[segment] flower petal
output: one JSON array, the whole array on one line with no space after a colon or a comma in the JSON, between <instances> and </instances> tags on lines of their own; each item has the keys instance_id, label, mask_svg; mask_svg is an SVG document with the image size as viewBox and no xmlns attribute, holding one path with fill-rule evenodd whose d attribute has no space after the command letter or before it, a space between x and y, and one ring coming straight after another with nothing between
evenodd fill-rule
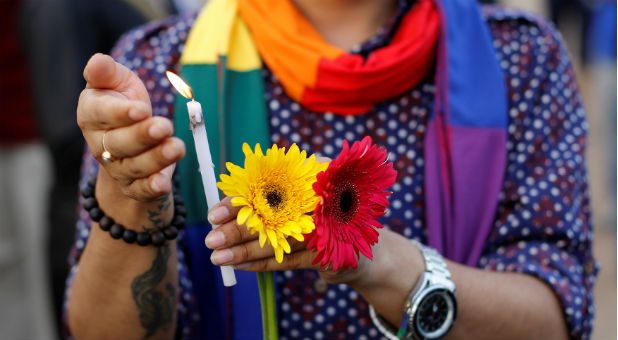
<instances>
[{"instance_id":1,"label":"flower petal","mask_svg":"<svg viewBox=\"0 0 618 340\"><path fill-rule=\"evenodd\" d=\"M270 241L270 243L275 249L278 248L278 244L276 234L273 230L269 228L270 229L266 229L266 233L269 241Z\"/></svg>"},{"instance_id":2,"label":"flower petal","mask_svg":"<svg viewBox=\"0 0 618 340\"><path fill-rule=\"evenodd\" d=\"M244 197L240 196L236 196L231 199L231 202L232 206L240 206L249 205L249 202Z\"/></svg>"},{"instance_id":3,"label":"flower petal","mask_svg":"<svg viewBox=\"0 0 618 340\"><path fill-rule=\"evenodd\" d=\"M243 225L247 220L249 217L253 212L253 211L250 206L245 206L239 210L237 217L237 222L239 225Z\"/></svg>"},{"instance_id":4,"label":"flower petal","mask_svg":"<svg viewBox=\"0 0 618 340\"><path fill-rule=\"evenodd\" d=\"M274 250L275 254L275 258L278 263L282 263L283 259L283 249L281 248L275 248Z\"/></svg>"},{"instance_id":5,"label":"flower petal","mask_svg":"<svg viewBox=\"0 0 618 340\"><path fill-rule=\"evenodd\" d=\"M289 244L285 238L280 238L278 241L280 246L282 247L285 252L285 253L289 254L291 252L291 248Z\"/></svg>"}]
</instances>

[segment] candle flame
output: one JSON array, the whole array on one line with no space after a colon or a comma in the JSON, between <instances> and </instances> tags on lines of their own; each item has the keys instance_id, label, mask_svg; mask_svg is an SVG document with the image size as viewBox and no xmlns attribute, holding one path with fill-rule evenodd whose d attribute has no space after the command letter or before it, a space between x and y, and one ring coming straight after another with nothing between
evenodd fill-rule
<instances>
[{"instance_id":1,"label":"candle flame","mask_svg":"<svg viewBox=\"0 0 618 340\"><path fill-rule=\"evenodd\" d=\"M174 88L183 96L188 99L194 100L193 94L191 88L184 80L174 73L170 71L166 71L166 75L168 79Z\"/></svg>"}]
</instances>

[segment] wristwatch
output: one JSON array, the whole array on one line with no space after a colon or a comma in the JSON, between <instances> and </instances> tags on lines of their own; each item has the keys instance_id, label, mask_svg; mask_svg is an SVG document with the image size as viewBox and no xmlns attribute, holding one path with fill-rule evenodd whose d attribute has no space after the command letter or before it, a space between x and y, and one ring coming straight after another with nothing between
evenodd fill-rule
<instances>
[{"instance_id":1,"label":"wristwatch","mask_svg":"<svg viewBox=\"0 0 618 340\"><path fill-rule=\"evenodd\" d=\"M409 294L404 311L404 316L398 336L388 329L393 327L385 326L384 321L375 311L370 305L370 313L375 325L390 339L438 339L444 336L451 328L456 318L457 311L456 288L444 259L436 250L425 246L414 240L412 241L420 249L425 262L426 268Z\"/></svg>"}]
</instances>

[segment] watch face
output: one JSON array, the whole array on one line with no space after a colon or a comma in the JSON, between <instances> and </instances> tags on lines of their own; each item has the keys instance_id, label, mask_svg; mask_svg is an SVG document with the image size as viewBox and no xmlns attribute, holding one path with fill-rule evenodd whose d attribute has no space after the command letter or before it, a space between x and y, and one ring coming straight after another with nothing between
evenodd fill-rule
<instances>
[{"instance_id":1,"label":"watch face","mask_svg":"<svg viewBox=\"0 0 618 340\"><path fill-rule=\"evenodd\" d=\"M455 305L452 296L445 290L440 289L431 292L424 297L418 307L416 315L415 326L417 333L424 339L436 339L441 337L446 334L452 325L454 320L455 312Z\"/></svg>"}]
</instances>

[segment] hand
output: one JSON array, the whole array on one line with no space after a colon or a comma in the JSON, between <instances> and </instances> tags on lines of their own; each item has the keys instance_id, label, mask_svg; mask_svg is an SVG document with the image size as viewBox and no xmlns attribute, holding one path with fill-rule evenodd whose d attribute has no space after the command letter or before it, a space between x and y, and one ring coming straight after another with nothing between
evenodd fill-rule
<instances>
[{"instance_id":1,"label":"hand","mask_svg":"<svg viewBox=\"0 0 618 340\"><path fill-rule=\"evenodd\" d=\"M275 259L272 246L267 245L260 247L257 233L251 235L245 225L239 226L235 220L241 207L231 206L231 197L226 197L209 212L208 219L214 225L220 225L206 236L205 242L208 247L214 250L211 256L211 261L216 265L232 265L241 270L258 272L305 269L317 269L322 278L329 283L351 283L364 276L363 273L368 269L371 262L363 256L359 259L359 266L355 269L341 270L334 272L328 269L320 269L319 264L311 265L316 255L313 251L306 249L306 243L299 242L292 237L288 238L292 253L284 255L283 263L278 263Z\"/></svg>"},{"instance_id":2,"label":"hand","mask_svg":"<svg viewBox=\"0 0 618 340\"><path fill-rule=\"evenodd\" d=\"M171 178L175 163L185 155L185 144L178 138L172 137L173 125L168 119L161 117L152 117L152 110L148 94L144 85L137 75L107 55L95 54L89 61L84 70L84 75L87 85L80 95L77 111L77 122L92 153L102 166L103 171L99 171L99 181L106 181L105 185L111 184L123 195L131 199L144 202L150 202L171 191ZM106 163L102 158L104 133L105 135L105 147L116 160Z\"/></svg>"}]
</instances>

